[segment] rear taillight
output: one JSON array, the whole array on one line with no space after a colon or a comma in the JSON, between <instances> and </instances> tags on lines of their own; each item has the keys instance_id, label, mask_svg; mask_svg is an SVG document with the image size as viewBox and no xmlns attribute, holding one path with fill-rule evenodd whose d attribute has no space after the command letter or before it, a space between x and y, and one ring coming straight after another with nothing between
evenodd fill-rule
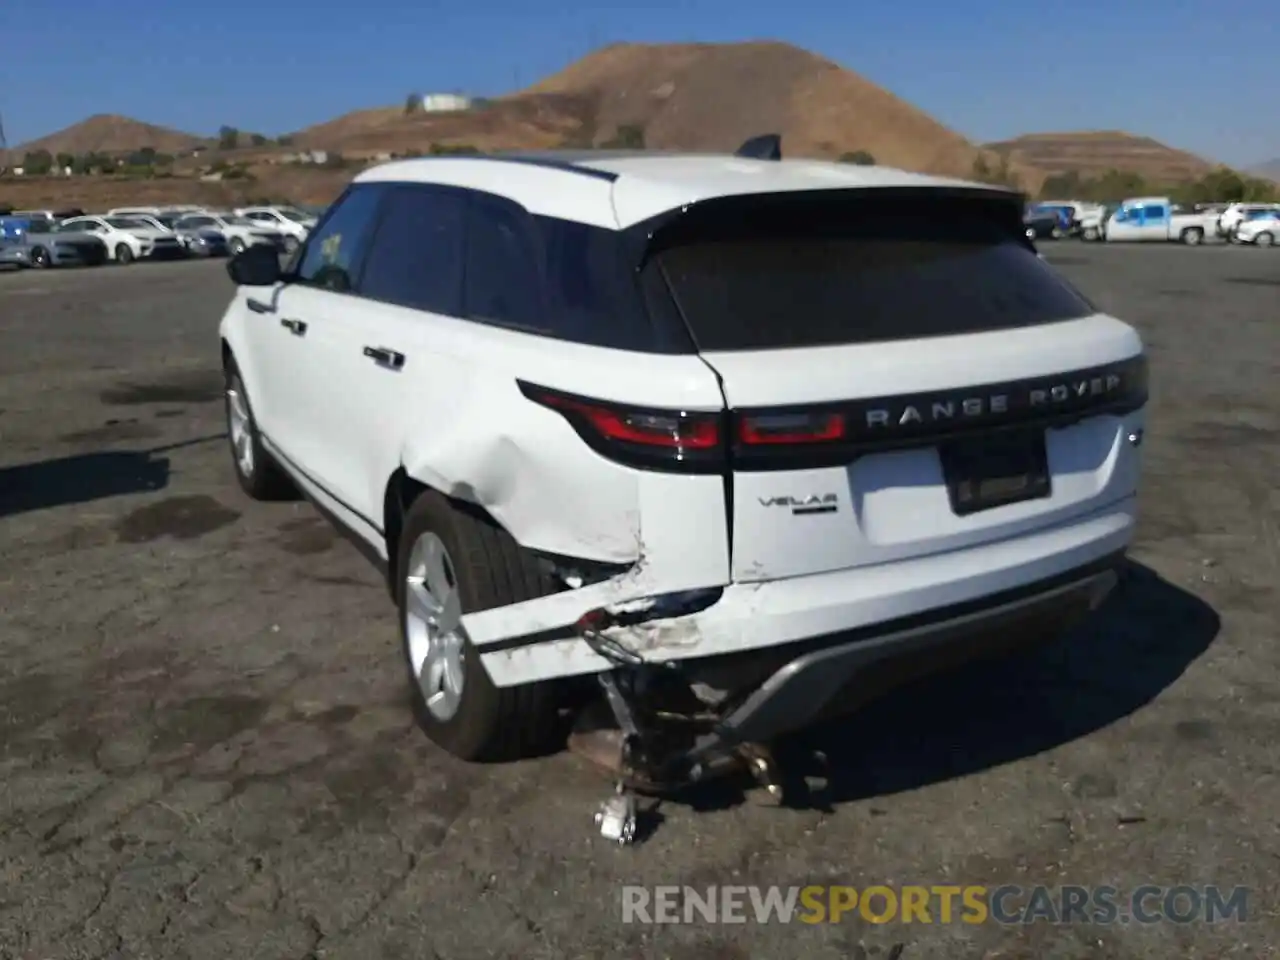
<instances>
[{"instance_id":1,"label":"rear taillight","mask_svg":"<svg viewBox=\"0 0 1280 960\"><path fill-rule=\"evenodd\" d=\"M847 434L847 423L845 414L840 412L804 412L794 413L758 415L742 415L737 418L736 437L739 443L749 446L790 445L829 442L843 440Z\"/></svg>"},{"instance_id":2,"label":"rear taillight","mask_svg":"<svg viewBox=\"0 0 1280 960\"><path fill-rule=\"evenodd\" d=\"M719 473L725 469L726 463L722 412L713 413L634 407L563 393L518 380L517 385L525 397L562 415L591 448L609 459L639 468L692 473Z\"/></svg>"}]
</instances>

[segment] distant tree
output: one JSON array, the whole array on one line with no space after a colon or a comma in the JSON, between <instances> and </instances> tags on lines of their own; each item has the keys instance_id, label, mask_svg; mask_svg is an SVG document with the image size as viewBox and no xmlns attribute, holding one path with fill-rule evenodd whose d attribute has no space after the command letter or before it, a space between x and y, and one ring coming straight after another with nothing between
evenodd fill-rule
<instances>
[{"instance_id":1,"label":"distant tree","mask_svg":"<svg viewBox=\"0 0 1280 960\"><path fill-rule=\"evenodd\" d=\"M153 158L154 165L158 167L170 167L175 161L175 157L167 153L157 153Z\"/></svg>"},{"instance_id":2,"label":"distant tree","mask_svg":"<svg viewBox=\"0 0 1280 960\"><path fill-rule=\"evenodd\" d=\"M873 155L867 151L862 149L844 153L839 158L840 162L858 165L875 165L876 161Z\"/></svg>"},{"instance_id":3,"label":"distant tree","mask_svg":"<svg viewBox=\"0 0 1280 960\"><path fill-rule=\"evenodd\" d=\"M641 150L646 148L645 140L644 127L640 125L619 125L613 137L601 144L604 149L618 149Z\"/></svg>"},{"instance_id":4,"label":"distant tree","mask_svg":"<svg viewBox=\"0 0 1280 960\"><path fill-rule=\"evenodd\" d=\"M421 93L413 92L407 95L404 106L404 113L408 115L423 111L423 97Z\"/></svg>"},{"instance_id":5,"label":"distant tree","mask_svg":"<svg viewBox=\"0 0 1280 960\"><path fill-rule=\"evenodd\" d=\"M233 150L238 148L239 144L240 133L236 128L223 125L219 131L219 148L225 150Z\"/></svg>"},{"instance_id":6,"label":"distant tree","mask_svg":"<svg viewBox=\"0 0 1280 960\"><path fill-rule=\"evenodd\" d=\"M984 183L1008 187L1016 189L1020 187L1019 179L1011 170L1007 157L1000 157L996 166L992 167L983 154L978 154L973 161L971 176L973 180Z\"/></svg>"},{"instance_id":7,"label":"distant tree","mask_svg":"<svg viewBox=\"0 0 1280 960\"><path fill-rule=\"evenodd\" d=\"M291 146L293 143L293 137L290 135L283 135L278 137L276 141L279 146Z\"/></svg>"},{"instance_id":8,"label":"distant tree","mask_svg":"<svg viewBox=\"0 0 1280 960\"><path fill-rule=\"evenodd\" d=\"M268 140L264 135L256 133L250 135L250 143L256 147L261 147L267 144Z\"/></svg>"},{"instance_id":9,"label":"distant tree","mask_svg":"<svg viewBox=\"0 0 1280 960\"><path fill-rule=\"evenodd\" d=\"M54 159L48 150L39 150L27 152L24 156L22 166L26 174L36 176L47 175L53 167Z\"/></svg>"},{"instance_id":10,"label":"distant tree","mask_svg":"<svg viewBox=\"0 0 1280 960\"><path fill-rule=\"evenodd\" d=\"M56 164L59 171L64 170L69 167L74 168L76 159L74 155L66 152L59 152L56 157Z\"/></svg>"}]
</instances>

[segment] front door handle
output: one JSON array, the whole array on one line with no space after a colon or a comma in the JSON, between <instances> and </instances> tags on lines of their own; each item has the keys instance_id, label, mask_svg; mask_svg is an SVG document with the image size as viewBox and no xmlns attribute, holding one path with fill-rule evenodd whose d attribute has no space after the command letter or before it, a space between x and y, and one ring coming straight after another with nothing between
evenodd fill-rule
<instances>
[{"instance_id":1,"label":"front door handle","mask_svg":"<svg viewBox=\"0 0 1280 960\"><path fill-rule=\"evenodd\" d=\"M364 346L362 355L375 361L379 366L397 371L402 368L406 359L403 354L385 347L376 347Z\"/></svg>"},{"instance_id":2,"label":"front door handle","mask_svg":"<svg viewBox=\"0 0 1280 960\"><path fill-rule=\"evenodd\" d=\"M295 319L285 318L280 321L281 325L297 336L302 336L306 334L307 326L305 322Z\"/></svg>"},{"instance_id":3,"label":"front door handle","mask_svg":"<svg viewBox=\"0 0 1280 960\"><path fill-rule=\"evenodd\" d=\"M245 305L253 312L262 314L274 312L274 308L268 304L253 298L248 298Z\"/></svg>"}]
</instances>

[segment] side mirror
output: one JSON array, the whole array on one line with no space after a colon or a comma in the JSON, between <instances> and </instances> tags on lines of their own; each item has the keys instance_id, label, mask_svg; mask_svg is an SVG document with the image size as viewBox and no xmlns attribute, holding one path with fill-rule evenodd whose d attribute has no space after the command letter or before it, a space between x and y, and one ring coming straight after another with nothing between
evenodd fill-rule
<instances>
[{"instance_id":1,"label":"side mirror","mask_svg":"<svg viewBox=\"0 0 1280 960\"><path fill-rule=\"evenodd\" d=\"M246 248L227 262L227 272L233 282L239 286L271 286L278 282L282 275L279 256L274 247L263 245L254 245Z\"/></svg>"}]
</instances>

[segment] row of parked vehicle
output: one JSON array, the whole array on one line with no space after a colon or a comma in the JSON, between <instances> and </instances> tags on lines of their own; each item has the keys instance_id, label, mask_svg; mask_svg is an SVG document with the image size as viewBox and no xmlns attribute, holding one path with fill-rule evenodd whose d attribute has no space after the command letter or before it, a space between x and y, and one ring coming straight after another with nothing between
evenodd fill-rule
<instances>
[{"instance_id":1,"label":"row of parked vehicle","mask_svg":"<svg viewBox=\"0 0 1280 960\"><path fill-rule=\"evenodd\" d=\"M315 225L319 211L287 206L258 206L227 210L211 210L195 206L117 208L95 216L80 210L51 211L47 210L15 211L0 217L0 265L39 269L62 266L90 266L108 263L127 265L138 261L230 256L254 245L270 246L285 254L294 252Z\"/></svg>"},{"instance_id":2,"label":"row of parked vehicle","mask_svg":"<svg viewBox=\"0 0 1280 960\"><path fill-rule=\"evenodd\" d=\"M1269 247L1280 241L1280 203L1220 203L1200 204L1191 209L1180 206L1167 197L1140 197L1127 199L1113 206L1074 201L1042 201L1029 206L1024 217L1028 237L1034 240L1076 237L1088 241L1165 241L1196 245L1215 238L1234 243Z\"/></svg>"}]
</instances>

